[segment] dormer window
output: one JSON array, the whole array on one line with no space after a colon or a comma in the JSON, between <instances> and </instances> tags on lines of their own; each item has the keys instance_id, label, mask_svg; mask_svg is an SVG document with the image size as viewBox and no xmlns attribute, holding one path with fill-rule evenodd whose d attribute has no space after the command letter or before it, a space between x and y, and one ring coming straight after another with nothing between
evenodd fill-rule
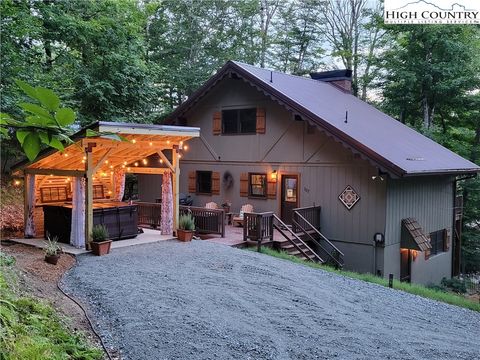
<instances>
[{"instance_id":1,"label":"dormer window","mask_svg":"<svg viewBox=\"0 0 480 360\"><path fill-rule=\"evenodd\" d=\"M247 108L245 109L222 110L222 134L256 134L256 108Z\"/></svg>"}]
</instances>

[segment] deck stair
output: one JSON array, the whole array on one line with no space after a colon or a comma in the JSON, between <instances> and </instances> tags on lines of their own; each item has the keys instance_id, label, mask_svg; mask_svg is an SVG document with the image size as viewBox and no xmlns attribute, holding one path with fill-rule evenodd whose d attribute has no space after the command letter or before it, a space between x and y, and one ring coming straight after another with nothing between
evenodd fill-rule
<instances>
[{"instance_id":1,"label":"deck stair","mask_svg":"<svg viewBox=\"0 0 480 360\"><path fill-rule=\"evenodd\" d=\"M344 254L320 231L320 206L311 206L313 207L293 209L292 226L288 226L284 223L274 214L274 226L284 238L280 241L276 240L276 247L281 250L305 260L328 264L338 268L342 268L344 264L343 259Z\"/></svg>"}]
</instances>

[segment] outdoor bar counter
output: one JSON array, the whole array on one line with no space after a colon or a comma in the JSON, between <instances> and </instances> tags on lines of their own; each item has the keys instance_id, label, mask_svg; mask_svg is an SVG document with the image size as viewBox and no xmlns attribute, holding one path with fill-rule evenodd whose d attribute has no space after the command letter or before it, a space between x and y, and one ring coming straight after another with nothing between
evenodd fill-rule
<instances>
[{"instance_id":1,"label":"outdoor bar counter","mask_svg":"<svg viewBox=\"0 0 480 360\"><path fill-rule=\"evenodd\" d=\"M136 237L138 232L138 218L137 205L129 205L128 203L112 201L96 201L93 205L93 225L102 224L106 226L111 240L118 240ZM45 236L50 233L50 237L58 236L58 242L69 243L70 239L72 216L72 204L68 202L43 205L44 215L44 226Z\"/></svg>"}]
</instances>

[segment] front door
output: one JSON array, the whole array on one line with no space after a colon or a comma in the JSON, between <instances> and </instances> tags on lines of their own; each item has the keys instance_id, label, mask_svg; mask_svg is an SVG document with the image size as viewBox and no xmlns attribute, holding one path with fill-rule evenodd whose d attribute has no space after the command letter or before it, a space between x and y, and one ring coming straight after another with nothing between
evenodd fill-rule
<instances>
[{"instance_id":1,"label":"front door","mask_svg":"<svg viewBox=\"0 0 480 360\"><path fill-rule=\"evenodd\" d=\"M281 192L282 196L281 201L281 219L287 224L291 224L293 214L292 210L298 207L299 202L298 193L298 175L282 175L281 180Z\"/></svg>"}]
</instances>

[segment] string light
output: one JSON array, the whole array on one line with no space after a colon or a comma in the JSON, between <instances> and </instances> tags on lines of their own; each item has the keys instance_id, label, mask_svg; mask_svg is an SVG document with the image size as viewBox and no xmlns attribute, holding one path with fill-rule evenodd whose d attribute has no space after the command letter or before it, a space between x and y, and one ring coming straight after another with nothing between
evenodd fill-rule
<instances>
[{"instance_id":1,"label":"string light","mask_svg":"<svg viewBox=\"0 0 480 360\"><path fill-rule=\"evenodd\" d=\"M122 168L125 168L125 165L122 165Z\"/></svg>"},{"instance_id":2,"label":"string light","mask_svg":"<svg viewBox=\"0 0 480 360\"><path fill-rule=\"evenodd\" d=\"M147 159L143 159L142 161L144 165L147 165L148 161L147 163Z\"/></svg>"},{"instance_id":3,"label":"string light","mask_svg":"<svg viewBox=\"0 0 480 360\"><path fill-rule=\"evenodd\" d=\"M149 142L149 145L152 146L154 144L151 142Z\"/></svg>"},{"instance_id":4,"label":"string light","mask_svg":"<svg viewBox=\"0 0 480 360\"><path fill-rule=\"evenodd\" d=\"M138 162L135 162L134 165L137 166L139 165Z\"/></svg>"},{"instance_id":5,"label":"string light","mask_svg":"<svg viewBox=\"0 0 480 360\"><path fill-rule=\"evenodd\" d=\"M167 144L170 144L170 140L167 140Z\"/></svg>"},{"instance_id":6,"label":"string light","mask_svg":"<svg viewBox=\"0 0 480 360\"><path fill-rule=\"evenodd\" d=\"M129 167L126 169L129 171L132 169Z\"/></svg>"},{"instance_id":7,"label":"string light","mask_svg":"<svg viewBox=\"0 0 480 360\"><path fill-rule=\"evenodd\" d=\"M86 156L83 156L83 160L86 160L87 159Z\"/></svg>"},{"instance_id":8,"label":"string light","mask_svg":"<svg viewBox=\"0 0 480 360\"><path fill-rule=\"evenodd\" d=\"M179 160L182 156L180 153L178 156Z\"/></svg>"},{"instance_id":9,"label":"string light","mask_svg":"<svg viewBox=\"0 0 480 360\"><path fill-rule=\"evenodd\" d=\"M85 160L80 161L83 163L85 163Z\"/></svg>"},{"instance_id":10,"label":"string light","mask_svg":"<svg viewBox=\"0 0 480 360\"><path fill-rule=\"evenodd\" d=\"M127 162L125 161L122 163L125 165L127 165Z\"/></svg>"},{"instance_id":11,"label":"string light","mask_svg":"<svg viewBox=\"0 0 480 360\"><path fill-rule=\"evenodd\" d=\"M163 159L158 160L161 162L159 163L163 163Z\"/></svg>"},{"instance_id":12,"label":"string light","mask_svg":"<svg viewBox=\"0 0 480 360\"><path fill-rule=\"evenodd\" d=\"M20 181L19 180L15 180L14 183L15 186L19 186L20 185Z\"/></svg>"},{"instance_id":13,"label":"string light","mask_svg":"<svg viewBox=\"0 0 480 360\"><path fill-rule=\"evenodd\" d=\"M183 148L184 150L188 150L188 146L186 144Z\"/></svg>"},{"instance_id":14,"label":"string light","mask_svg":"<svg viewBox=\"0 0 480 360\"><path fill-rule=\"evenodd\" d=\"M68 154L66 153L65 152L64 157L68 157Z\"/></svg>"},{"instance_id":15,"label":"string light","mask_svg":"<svg viewBox=\"0 0 480 360\"><path fill-rule=\"evenodd\" d=\"M109 162L109 160L105 160L105 163L108 164Z\"/></svg>"},{"instance_id":16,"label":"string light","mask_svg":"<svg viewBox=\"0 0 480 360\"><path fill-rule=\"evenodd\" d=\"M134 139L133 138L131 142L134 144L136 143L136 140Z\"/></svg>"},{"instance_id":17,"label":"string light","mask_svg":"<svg viewBox=\"0 0 480 360\"><path fill-rule=\"evenodd\" d=\"M110 165L110 169L113 169L113 165Z\"/></svg>"}]
</instances>

